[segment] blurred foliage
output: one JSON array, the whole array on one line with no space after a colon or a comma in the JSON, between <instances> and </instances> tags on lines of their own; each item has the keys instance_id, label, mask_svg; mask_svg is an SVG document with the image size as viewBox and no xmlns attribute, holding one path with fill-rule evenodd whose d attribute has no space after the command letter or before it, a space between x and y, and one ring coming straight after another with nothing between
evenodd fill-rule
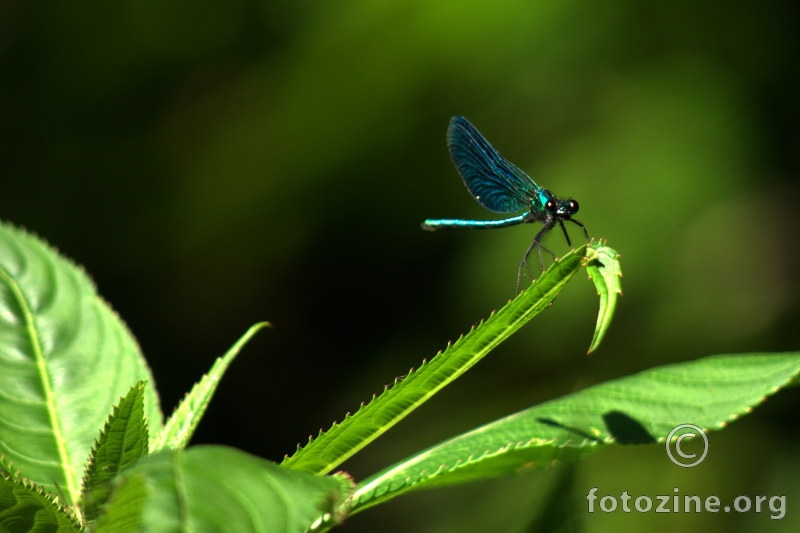
<instances>
[{"instance_id":1,"label":"blurred foliage","mask_svg":"<svg viewBox=\"0 0 800 533\"><path fill-rule=\"evenodd\" d=\"M223 442L275 460L439 349L512 296L517 265L535 230L523 226L495 232L423 233L417 226L425 217L490 217L468 196L449 161L443 138L450 115L465 114L508 158L558 195L573 195L581 204L580 221L622 254L625 293L605 345L588 360L584 354L594 323L594 295L578 282L547 312L422 411L346 465L357 478L457 431L595 382L666 362L725 352L797 348L795 326L800 317L795 240L798 162L797 6L791 3L589 2L354 1L348 2L158 1L63 3L10 0L0 10L2 144L0 216L41 235L86 268L143 345L168 408L251 323L269 319L276 327L260 336L234 365L198 434L198 442ZM605 483L656 495L658 478L686 493L790 491L782 474L800 470L797 457L797 393L790 390L733 431L738 437L713 437L712 449L726 447L727 460L706 467L705 473L677 471L655 448L590 460L577 477L575 509L582 511L587 488ZM494 530L474 517L485 506L507 506L507 530L525 527L546 477L536 474L493 484L491 499L482 487L417 495L353 519L344 530ZM766 515L658 517L665 528L727 524L730 532L770 522ZM651 515L581 516L589 530L658 530ZM548 242L560 254L566 247L555 232ZM353 324L351 315L367 310L368 323ZM261 425L251 425L253 410L263 413Z\"/></svg>"}]
</instances>

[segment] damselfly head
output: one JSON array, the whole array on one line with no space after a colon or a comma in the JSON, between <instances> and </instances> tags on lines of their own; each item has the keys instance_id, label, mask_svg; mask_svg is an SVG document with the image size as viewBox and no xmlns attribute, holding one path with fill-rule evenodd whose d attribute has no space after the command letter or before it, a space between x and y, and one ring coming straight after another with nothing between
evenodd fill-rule
<instances>
[{"instance_id":1,"label":"damselfly head","mask_svg":"<svg viewBox=\"0 0 800 533\"><path fill-rule=\"evenodd\" d=\"M557 217L562 218L568 218L577 213L579 209L579 205L577 201L573 199L559 200L554 198L546 202L545 209Z\"/></svg>"}]
</instances>

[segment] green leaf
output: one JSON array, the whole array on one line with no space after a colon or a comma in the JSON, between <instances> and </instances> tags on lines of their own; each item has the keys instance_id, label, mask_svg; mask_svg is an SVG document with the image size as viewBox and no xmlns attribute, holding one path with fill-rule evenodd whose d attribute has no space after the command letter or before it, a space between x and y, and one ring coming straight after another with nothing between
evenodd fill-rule
<instances>
[{"instance_id":1,"label":"green leaf","mask_svg":"<svg viewBox=\"0 0 800 533\"><path fill-rule=\"evenodd\" d=\"M96 519L99 507L105 504L111 491L111 481L121 471L136 463L136 461L148 453L148 432L144 414L144 405L145 383L141 382L132 388L114 409L91 453L83 480L81 504L85 520L92 521Z\"/></svg>"},{"instance_id":2,"label":"green leaf","mask_svg":"<svg viewBox=\"0 0 800 533\"><path fill-rule=\"evenodd\" d=\"M129 533L142 530L143 514L148 495L146 480L143 476L132 476L118 483L98 520L94 533Z\"/></svg>"},{"instance_id":3,"label":"green leaf","mask_svg":"<svg viewBox=\"0 0 800 533\"><path fill-rule=\"evenodd\" d=\"M676 425L691 423L705 430L721 429L730 422L747 413L767 397L796 380L800 374L800 353L788 353L706 357L697 361L663 366L594 386L509 416L438 444L382 471L361 482L353 497L351 512L358 511L412 490L451 485L513 473L532 468L544 468L556 462L572 461L612 444L641 444L662 442Z\"/></svg>"},{"instance_id":4,"label":"green leaf","mask_svg":"<svg viewBox=\"0 0 800 533\"><path fill-rule=\"evenodd\" d=\"M81 528L75 523L75 518L52 497L41 488L35 486L27 480L2 476L0 480L0 531L16 533L77 533Z\"/></svg>"},{"instance_id":5,"label":"green leaf","mask_svg":"<svg viewBox=\"0 0 800 533\"><path fill-rule=\"evenodd\" d=\"M163 449L180 449L185 448L194 432L200 422L223 375L227 369L246 343L260 330L270 325L266 322L262 322L254 325L221 357L217 359L211 368L186 396L167 421L153 446L153 452Z\"/></svg>"},{"instance_id":6,"label":"green leaf","mask_svg":"<svg viewBox=\"0 0 800 533\"><path fill-rule=\"evenodd\" d=\"M94 286L79 268L61 257L35 237L6 225L0 225L0 392L0 452L26 477L50 491L60 494L68 506L79 501L81 476L93 442L102 429L111 405L137 381L153 382L151 374L132 336L118 317L97 295ZM159 430L162 422L157 396L152 385L145 394L145 411L150 427Z\"/></svg>"},{"instance_id":7,"label":"green leaf","mask_svg":"<svg viewBox=\"0 0 800 533\"><path fill-rule=\"evenodd\" d=\"M362 407L353 415L349 415L339 424L335 424L281 463L285 467L317 473L327 473L385 432L407 415L461 375L527 322L550 304L580 267L585 253L585 245L572 251L556 262L525 291L434 358L409 374Z\"/></svg>"},{"instance_id":8,"label":"green leaf","mask_svg":"<svg viewBox=\"0 0 800 533\"><path fill-rule=\"evenodd\" d=\"M192 531L220 531L303 532L324 517L335 520L343 518L334 512L352 494L353 482L342 476L321 476L285 469L273 463L234 449L218 446L197 446L184 450L164 451L146 458L130 469L121 474L119 486L112 496L107 515L101 518L97 533L123 530L122 521L127 525L127 531L157 531L161 533Z\"/></svg>"},{"instance_id":9,"label":"green leaf","mask_svg":"<svg viewBox=\"0 0 800 533\"><path fill-rule=\"evenodd\" d=\"M593 241L587 248L587 270L596 287L600 299L596 330L586 355L590 354L598 347L610 325L616 306L618 295L622 294L621 283L621 268L618 259L618 253L614 250L605 246L605 240Z\"/></svg>"}]
</instances>

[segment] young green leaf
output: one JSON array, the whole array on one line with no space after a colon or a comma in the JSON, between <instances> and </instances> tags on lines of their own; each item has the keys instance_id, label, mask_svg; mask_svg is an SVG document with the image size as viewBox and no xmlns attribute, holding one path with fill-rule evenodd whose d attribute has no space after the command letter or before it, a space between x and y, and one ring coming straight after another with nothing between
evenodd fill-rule
<instances>
[{"instance_id":1,"label":"young green leaf","mask_svg":"<svg viewBox=\"0 0 800 533\"><path fill-rule=\"evenodd\" d=\"M228 367L244 346L258 331L270 325L266 322L262 322L250 327L247 332L222 356L218 358L211 368L186 396L166 422L153 447L154 452L163 449L180 449L185 448L202 418L221 379Z\"/></svg>"},{"instance_id":2,"label":"young green leaf","mask_svg":"<svg viewBox=\"0 0 800 533\"><path fill-rule=\"evenodd\" d=\"M28 233L0 223L0 392L0 419L8 422L0 425L0 455L5 455L23 475L45 489L61 495L66 505L75 505L79 501L81 476L93 442L104 426L110 407L138 381L153 382L150 371L135 341L123 323L97 294L94 287L83 271ZM145 413L151 428L160 430L162 417L154 387L150 385L145 394Z\"/></svg>"},{"instance_id":3,"label":"young green leaf","mask_svg":"<svg viewBox=\"0 0 800 533\"><path fill-rule=\"evenodd\" d=\"M612 444L644 444L662 442L676 425L691 423L707 431L718 429L750 411L768 396L800 379L800 353L786 353L707 357L696 361L663 366L594 386L509 416L445 441L394 465L361 482L352 498L350 512L356 512L409 491L457 484L509 474L532 468L544 468L556 462L572 461Z\"/></svg>"},{"instance_id":4,"label":"young green leaf","mask_svg":"<svg viewBox=\"0 0 800 533\"><path fill-rule=\"evenodd\" d=\"M621 283L622 274L617 252L606 246L604 240L592 242L587 248L587 270L596 287L599 297L599 307L596 328L587 355L592 353L599 345L610 325L616 306L618 295L622 294Z\"/></svg>"},{"instance_id":5,"label":"young green leaf","mask_svg":"<svg viewBox=\"0 0 800 533\"><path fill-rule=\"evenodd\" d=\"M76 533L82 530L76 522L76 518L53 497L41 488L24 479L0 476L0 529L4 532L15 532L46 531L56 533Z\"/></svg>"},{"instance_id":6,"label":"young green leaf","mask_svg":"<svg viewBox=\"0 0 800 533\"><path fill-rule=\"evenodd\" d=\"M317 473L327 473L385 432L399 421L465 372L516 331L550 304L580 267L585 253L585 246L581 246L554 263L525 291L432 359L400 380L366 405L362 406L354 415L349 415L339 424L335 424L282 462L282 466Z\"/></svg>"},{"instance_id":7,"label":"young green leaf","mask_svg":"<svg viewBox=\"0 0 800 533\"><path fill-rule=\"evenodd\" d=\"M99 508L104 505L111 491L111 482L118 473L133 464L148 453L148 432L144 414L145 382L138 382L114 409L92 450L84 476L82 486L81 507L85 521L96 521Z\"/></svg>"}]
</instances>

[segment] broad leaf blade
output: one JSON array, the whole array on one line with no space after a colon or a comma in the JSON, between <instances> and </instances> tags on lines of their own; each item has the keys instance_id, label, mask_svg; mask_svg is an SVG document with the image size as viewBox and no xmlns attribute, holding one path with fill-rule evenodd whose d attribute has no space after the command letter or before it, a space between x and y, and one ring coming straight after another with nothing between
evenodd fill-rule
<instances>
[{"instance_id":1,"label":"broad leaf blade","mask_svg":"<svg viewBox=\"0 0 800 533\"><path fill-rule=\"evenodd\" d=\"M617 252L606 246L604 240L592 242L587 248L587 269L589 276L595 284L599 297L599 307L596 328L587 355L596 350L609 327L615 310L618 296L622 294L621 283L622 274Z\"/></svg>"},{"instance_id":2,"label":"broad leaf blade","mask_svg":"<svg viewBox=\"0 0 800 533\"><path fill-rule=\"evenodd\" d=\"M154 381L135 341L123 323L97 295L94 286L78 267L61 257L35 237L6 225L0 225L0 392L0 454L5 455L23 475L46 489L62 495L66 504L76 504L80 494L80 480L92 443L102 429L110 408L137 381ZM156 394L152 385L146 394L145 409L150 426L159 429L162 422Z\"/></svg>"},{"instance_id":3,"label":"broad leaf blade","mask_svg":"<svg viewBox=\"0 0 800 533\"><path fill-rule=\"evenodd\" d=\"M153 447L153 452L163 449L181 449L186 447L201 420L222 377L227 369L246 343L262 328L269 326L268 322L263 322L254 325L221 357L217 359L211 368L186 396L166 422Z\"/></svg>"},{"instance_id":4,"label":"broad leaf blade","mask_svg":"<svg viewBox=\"0 0 800 533\"><path fill-rule=\"evenodd\" d=\"M85 520L92 521L96 519L100 507L105 504L111 491L111 482L118 473L132 465L148 453L148 432L144 414L144 405L145 383L141 382L132 388L114 409L90 454L90 458L84 475L82 487L82 508Z\"/></svg>"},{"instance_id":5,"label":"broad leaf blade","mask_svg":"<svg viewBox=\"0 0 800 533\"><path fill-rule=\"evenodd\" d=\"M470 481L515 473L525 469L546 467L556 461L563 462L575 460L610 444L638 444L662 442L675 426L689 422L706 430L720 429L728 423L749 412L768 396L797 380L800 375L800 353L707 357L693 362L668 365L591 387L504 418L443 442L392 466L362 482L354 495L352 513L413 490L458 484Z\"/></svg>"},{"instance_id":6,"label":"broad leaf blade","mask_svg":"<svg viewBox=\"0 0 800 533\"><path fill-rule=\"evenodd\" d=\"M580 267L585 253L585 245L572 251L555 263L525 291L432 359L397 382L351 416L347 416L340 424L336 424L283 461L282 465L290 468L319 473L329 472L386 431L399 421L465 372L528 321L548 306Z\"/></svg>"},{"instance_id":7,"label":"broad leaf blade","mask_svg":"<svg viewBox=\"0 0 800 533\"><path fill-rule=\"evenodd\" d=\"M128 530L169 532L200 531L221 531L302 532L326 515L333 516L335 510L351 495L353 484L349 479L339 476L321 476L285 469L273 463L230 448L215 446L198 446L183 450L166 451L150 456L122 474L119 487L112 496L107 518L102 517L97 533L122 530L115 518L137 526ZM138 519L133 514L137 509L140 513ZM118 512L118 505L126 511Z\"/></svg>"}]
</instances>

